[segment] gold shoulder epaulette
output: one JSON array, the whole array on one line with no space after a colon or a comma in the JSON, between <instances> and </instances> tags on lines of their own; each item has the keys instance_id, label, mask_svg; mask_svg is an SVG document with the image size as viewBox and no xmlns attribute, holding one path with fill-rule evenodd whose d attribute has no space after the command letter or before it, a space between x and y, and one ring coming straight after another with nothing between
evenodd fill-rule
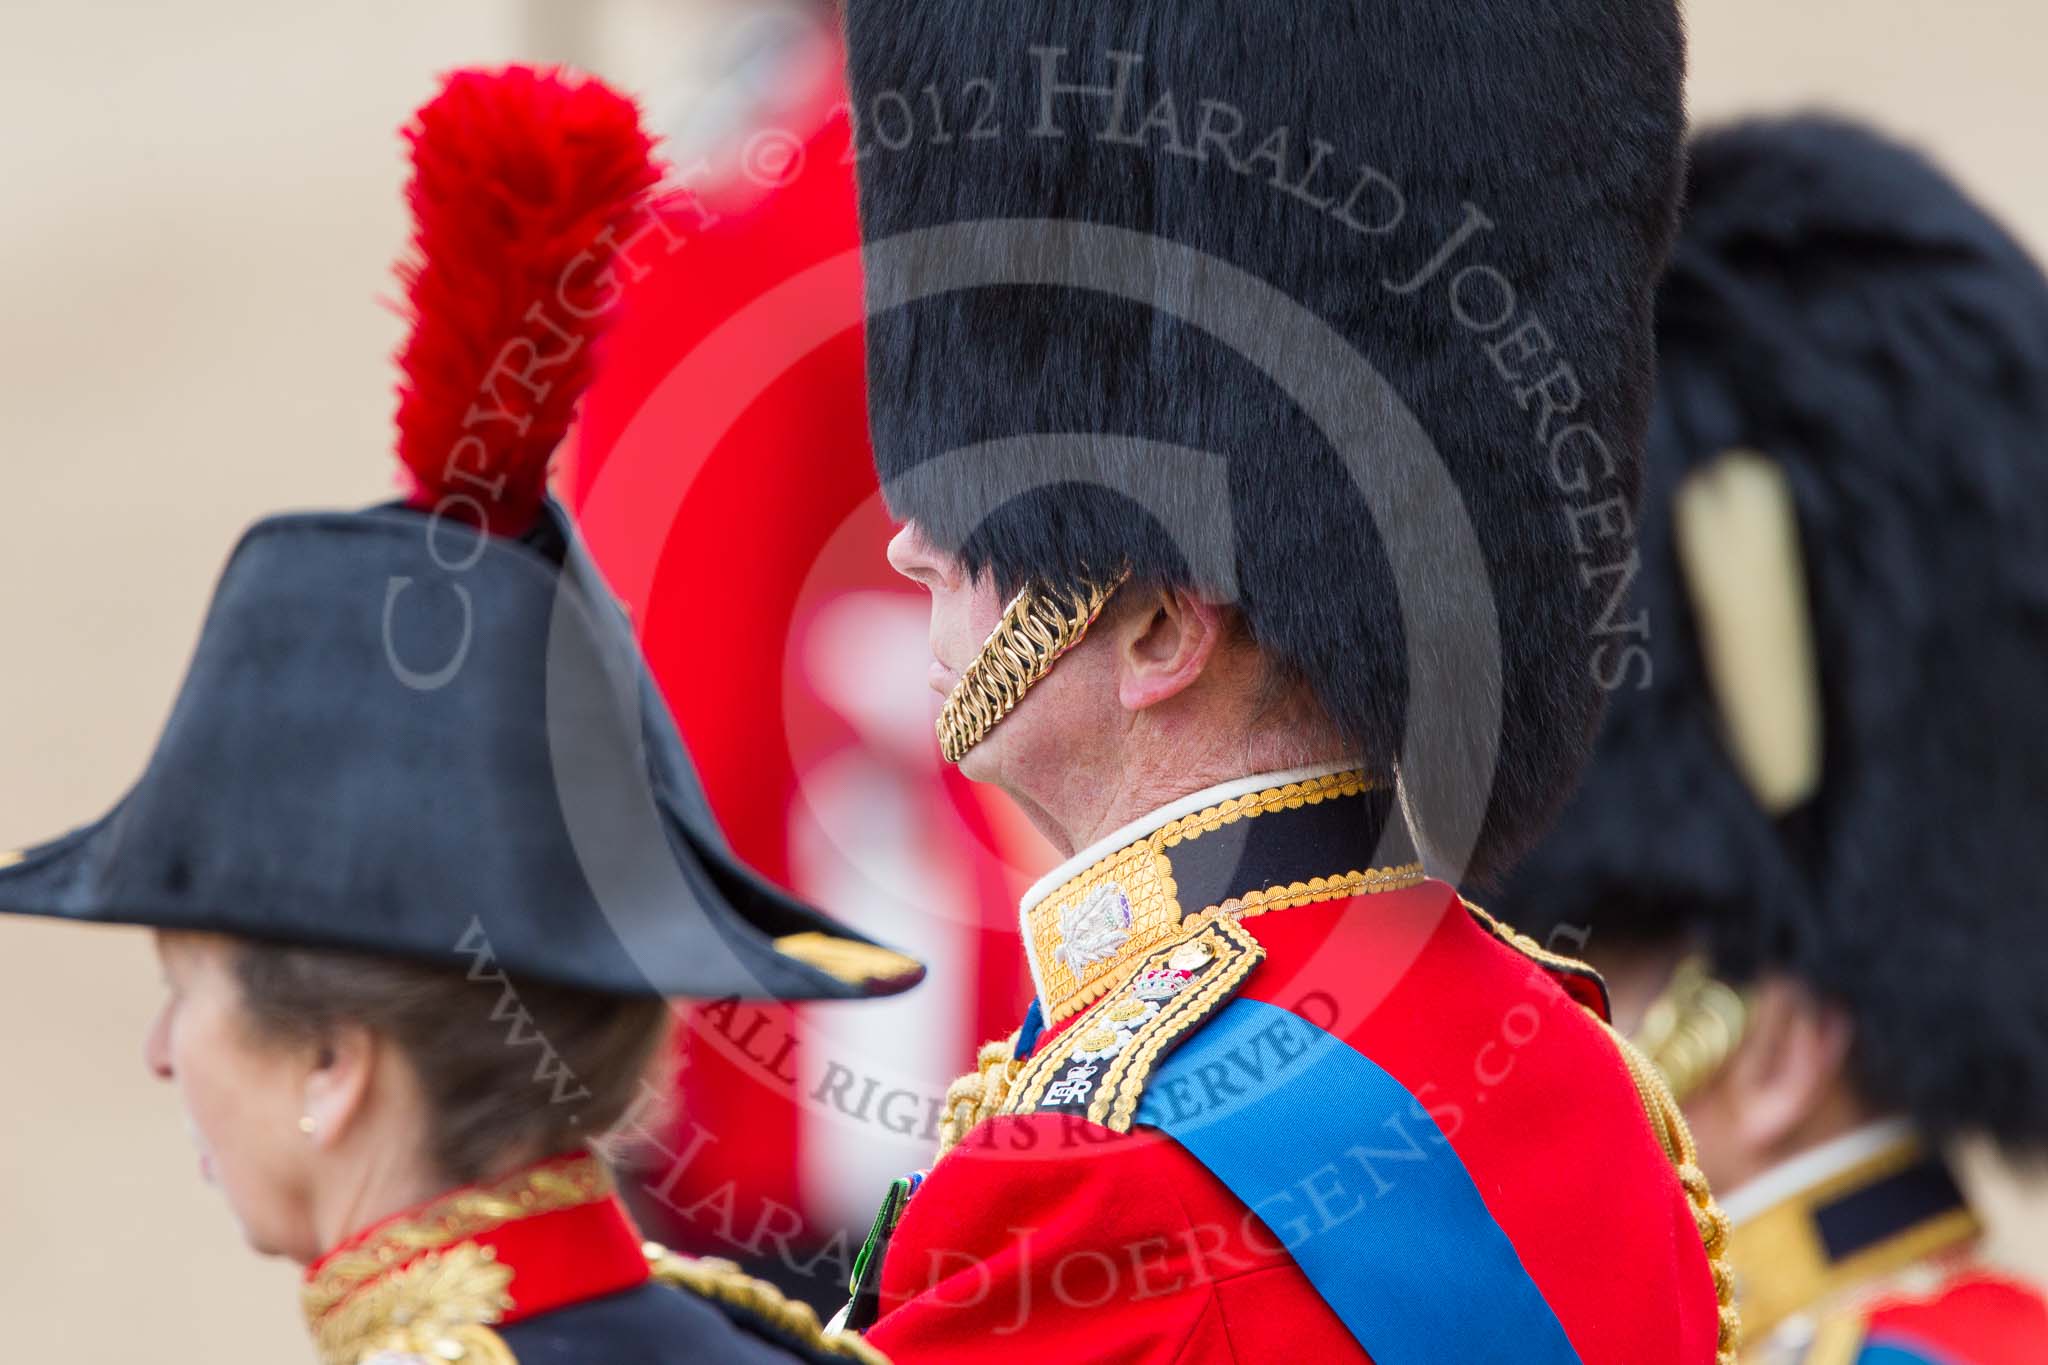
<instances>
[{"instance_id":1,"label":"gold shoulder epaulette","mask_svg":"<svg viewBox=\"0 0 2048 1365\"><path fill-rule=\"evenodd\" d=\"M1147 1081L1164 1054L1225 1006L1266 953L1256 939L1232 917L1207 917L1139 959L1130 977L1085 1011L1024 1064L1004 1098L1001 1113L1066 1112L1123 1133L1130 1130Z\"/></svg>"},{"instance_id":2,"label":"gold shoulder epaulette","mask_svg":"<svg viewBox=\"0 0 2048 1365\"><path fill-rule=\"evenodd\" d=\"M370 1359L421 1363L441 1361L462 1365L518 1365L514 1353L493 1328L511 1302L507 1292L513 1275L489 1250L467 1243L428 1253L392 1273L371 1281L317 1319L312 1333L322 1365L350 1365Z\"/></svg>"},{"instance_id":3,"label":"gold shoulder epaulette","mask_svg":"<svg viewBox=\"0 0 2048 1365\"><path fill-rule=\"evenodd\" d=\"M978 1124L1000 1112L1025 1064L1015 1056L1021 1031L1014 1031L1009 1037L984 1044L976 1055L976 1070L955 1080L945 1093L939 1143L934 1161L943 1157L963 1140Z\"/></svg>"},{"instance_id":4,"label":"gold shoulder epaulette","mask_svg":"<svg viewBox=\"0 0 2048 1365\"><path fill-rule=\"evenodd\" d=\"M680 1256L653 1242L644 1246L655 1280L708 1300L729 1313L752 1319L817 1361L854 1361L861 1365L890 1365L887 1357L856 1334L828 1332L810 1305L789 1299L768 1282L748 1275L732 1262L715 1258L691 1258Z\"/></svg>"}]
</instances>

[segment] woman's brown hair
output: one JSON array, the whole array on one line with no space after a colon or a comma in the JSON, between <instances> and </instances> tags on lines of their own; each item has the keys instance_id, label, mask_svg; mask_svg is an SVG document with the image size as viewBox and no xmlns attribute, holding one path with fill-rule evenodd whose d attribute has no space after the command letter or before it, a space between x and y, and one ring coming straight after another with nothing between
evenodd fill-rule
<instances>
[{"instance_id":1,"label":"woman's brown hair","mask_svg":"<svg viewBox=\"0 0 2048 1365\"><path fill-rule=\"evenodd\" d=\"M358 1024L391 1041L414 1068L431 1110L428 1155L451 1183L475 1183L516 1160L534 1159L583 1146L619 1124L640 1097L647 1072L668 1035L670 1015L665 1001L607 995L537 982L511 983L501 972L465 972L346 952L257 943L238 944L236 964L246 1011L259 1039L317 1045L342 1024Z\"/></svg>"}]
</instances>

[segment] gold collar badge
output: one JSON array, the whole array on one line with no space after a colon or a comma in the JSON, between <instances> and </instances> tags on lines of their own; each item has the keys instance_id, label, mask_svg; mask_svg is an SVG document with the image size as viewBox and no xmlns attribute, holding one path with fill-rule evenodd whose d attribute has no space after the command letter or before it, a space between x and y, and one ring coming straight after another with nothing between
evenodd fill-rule
<instances>
[{"instance_id":1,"label":"gold collar badge","mask_svg":"<svg viewBox=\"0 0 2048 1365\"><path fill-rule=\"evenodd\" d=\"M1420 860L1361 870L1336 863L1327 874L1246 888L1214 903L1183 906L1174 860L1188 852L1186 846L1236 822L1362 795L1377 788L1353 769L1276 785L1225 800L1165 823L1147 835L1100 859L1025 909L1023 929L1046 1023L1056 1026L1121 985L1138 959L1185 933L1189 921L1206 915L1240 918L1270 911L1415 886L1425 878ZM1361 821L1360 840L1370 836Z\"/></svg>"}]
</instances>

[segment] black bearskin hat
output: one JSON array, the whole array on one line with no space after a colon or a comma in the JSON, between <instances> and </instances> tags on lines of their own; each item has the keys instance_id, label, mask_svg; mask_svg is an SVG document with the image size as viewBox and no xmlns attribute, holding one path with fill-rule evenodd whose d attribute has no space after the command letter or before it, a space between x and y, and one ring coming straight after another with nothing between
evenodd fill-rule
<instances>
[{"instance_id":1,"label":"black bearskin hat","mask_svg":"<svg viewBox=\"0 0 2048 1365\"><path fill-rule=\"evenodd\" d=\"M1569 925L1601 942L1698 934L1720 974L1739 983L1765 968L1788 970L1854 1014L1856 1080L1870 1101L1915 1115L1934 1134L1981 1130L2019 1147L2048 1137L2048 951L2029 919L2048 881L2040 817L2048 798L2048 731L2040 717L2048 654L2048 282L2010 237L1923 158L1858 127L1819 117L1749 123L1702 136L1693 147L1690 215L1659 299L1660 393L1652 433L1636 608L1648 618L1649 640L1615 699L1586 781L1552 835L1517 872L1498 908L1537 937ZM1812 783L1791 802L1762 802L1737 761L1702 622L1673 517L1682 484L1732 450L1757 451L1783 472L1804 569L1819 762Z\"/></svg>"},{"instance_id":2,"label":"black bearskin hat","mask_svg":"<svg viewBox=\"0 0 2048 1365\"><path fill-rule=\"evenodd\" d=\"M1444 860L1483 878L1545 828L1582 762L1628 628L1614 609L1626 578L1652 367L1650 304L1672 233L1681 172L1683 39L1675 0L1548 0L1536 9L1490 3L1270 5L1148 0L849 0L849 48L870 298L869 381L877 462L893 510L1002 586L1068 589L1130 569L1136 582L1187 586L1238 606L1266 656L1305 682L1373 771L1400 769L1420 831Z\"/></svg>"}]
</instances>

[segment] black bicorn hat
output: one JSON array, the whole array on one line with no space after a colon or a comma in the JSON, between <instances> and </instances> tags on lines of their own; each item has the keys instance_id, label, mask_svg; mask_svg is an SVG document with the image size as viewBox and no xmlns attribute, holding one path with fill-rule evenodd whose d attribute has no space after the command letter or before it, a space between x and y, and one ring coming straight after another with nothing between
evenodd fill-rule
<instances>
[{"instance_id":1,"label":"black bicorn hat","mask_svg":"<svg viewBox=\"0 0 2048 1365\"><path fill-rule=\"evenodd\" d=\"M1612 607L1624 577L1650 396L1652 293L1675 227L1683 132L1683 37L1675 0L1558 0L1537 14L1508 3L1261 5L1208 0L999 0L975 4L849 0L849 57L868 286L870 403L876 458L890 508L1007 590L1130 581L1188 587L1239 606L1265 655L1304 682L1369 768L1400 773L1419 830L1445 862L1485 880L1546 826L1583 760L1627 630Z\"/></svg>"},{"instance_id":2,"label":"black bicorn hat","mask_svg":"<svg viewBox=\"0 0 2048 1365\"><path fill-rule=\"evenodd\" d=\"M1855 1021L1854 1075L1865 1096L1939 1134L1979 1130L2020 1148L2048 1140L2048 955L2034 921L2048 876L2039 826L2048 786L2048 445L2048 279L1998 224L1923 157L1857 125L1808 115L1739 124L1703 135L1693 144L1690 213L1660 297L1660 392L1653 427L1636 604L1651 630L1613 704L1585 781L1553 833L1517 871L1497 907L1525 932L1591 932L1591 942L1699 940L1716 973L1739 984L1768 969L1789 972L1847 1008Z\"/></svg>"},{"instance_id":3,"label":"black bicorn hat","mask_svg":"<svg viewBox=\"0 0 2048 1365\"><path fill-rule=\"evenodd\" d=\"M418 257L406 272L415 321L400 419L402 451L420 487L411 502L358 511L275 516L252 526L228 560L180 695L146 772L110 815L70 836L0 859L0 913L216 932L293 945L354 950L622 995L828 999L886 995L916 984L923 967L835 922L750 870L727 846L625 616L561 508L543 491L547 461L574 408L608 291L603 256L626 241L656 177L632 104L593 81L517 67L455 74L413 127Z\"/></svg>"}]
</instances>

